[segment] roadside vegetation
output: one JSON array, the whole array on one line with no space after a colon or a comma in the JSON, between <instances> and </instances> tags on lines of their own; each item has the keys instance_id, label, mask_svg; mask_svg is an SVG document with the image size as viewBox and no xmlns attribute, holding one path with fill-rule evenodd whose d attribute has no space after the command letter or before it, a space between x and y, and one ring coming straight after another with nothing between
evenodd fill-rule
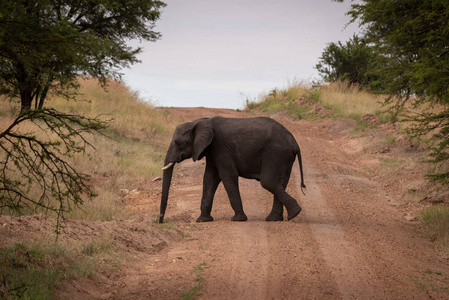
<instances>
[{"instance_id":1,"label":"roadside vegetation","mask_svg":"<svg viewBox=\"0 0 449 300\"><path fill-rule=\"evenodd\" d=\"M285 88L279 89L275 88L269 94L261 94L258 99L251 101L248 99L246 103L246 110L257 109L267 113L273 113L285 111L293 117L300 119L312 119L324 117L346 117L351 118L357 121L361 121L362 116L368 114L379 116L382 123L391 121L390 115L383 107L381 101L383 96L375 95L358 85L349 85L345 82L338 81L322 85L303 82L295 82L291 83ZM319 109L313 109L315 103L329 111L323 111Z\"/></svg>"},{"instance_id":2,"label":"roadside vegetation","mask_svg":"<svg viewBox=\"0 0 449 300\"><path fill-rule=\"evenodd\" d=\"M54 299L54 288L63 280L68 280L81 277L92 278L96 276L97 263L110 261L111 257L110 250L114 247L112 243L105 241L93 241L77 244L73 244L42 240L19 243L7 248L0 248L0 299ZM109 267L113 268L112 263Z\"/></svg>"},{"instance_id":3,"label":"roadside vegetation","mask_svg":"<svg viewBox=\"0 0 449 300\"><path fill-rule=\"evenodd\" d=\"M59 96L51 97L47 102L57 110L68 114L76 112L89 118L97 116L109 120L109 126L98 133L86 136L86 141L92 145L83 151L66 159L81 174L90 174L89 183L93 185L95 196L90 200L82 200L82 206L74 207L65 217L73 219L96 220L108 220L127 213L116 207L115 202L120 189L129 188L134 183L156 177L160 173L161 163L165 154L167 144L170 137L170 132L174 130L175 124L167 121L167 117L163 110L156 109L149 103L142 100L124 84L113 81L109 82L105 90L93 79L80 81L79 100L70 102ZM3 98L0 102L3 113L0 117L0 124L8 124L14 117L14 104ZM33 206L22 210L22 214L39 213L46 212L46 207L38 206ZM25 131L35 131L35 124L25 124L19 129ZM17 211L7 207L3 209L3 214L18 215ZM50 133L39 132L37 137L44 138ZM30 191L32 198L37 196ZM57 205L56 201L48 204Z\"/></svg>"},{"instance_id":4,"label":"roadside vegetation","mask_svg":"<svg viewBox=\"0 0 449 300\"><path fill-rule=\"evenodd\" d=\"M57 110L68 114L76 112L88 117L101 116L110 120L110 125L99 133L86 136L92 147L87 147L85 152L77 153L67 158L68 162L77 169L80 174L90 174L89 181L97 197L83 200L82 206L73 207L64 217L68 219L92 221L108 221L116 219L127 219L132 217L119 202L121 189L131 189L143 182L153 179L159 175L168 142L176 125L175 121L169 121L165 110L157 109L147 102L142 100L124 84L114 81L109 82L105 91L96 80L80 80L79 101L68 101L62 97L52 96L48 99L48 103ZM51 299L54 295L55 288L61 281L81 277L91 278L96 276L99 262L113 268L117 260L112 252L114 248L113 242L106 240L93 240L89 242L69 243L57 240L52 235L13 245L6 248L0 247L0 298L9 299L23 298L28 299ZM0 97L0 125L8 124L14 117L14 103ZM47 213L49 217L54 216L41 207L21 211L25 214L34 214ZM3 207L2 214L17 216L17 211ZM33 131L34 124L24 124L19 130ZM47 134L40 132L38 138L45 138Z\"/></svg>"},{"instance_id":5,"label":"roadside vegetation","mask_svg":"<svg viewBox=\"0 0 449 300\"><path fill-rule=\"evenodd\" d=\"M58 97L50 100L51 105L57 109L66 112L76 111L89 117L101 115L112 120L110 124L101 134L94 135L91 139L93 147L87 148L86 152L73 158L73 165L84 174L91 174L97 196L90 201L86 201L81 209L76 209L69 214L70 218L93 220L110 220L115 217L126 217L126 211L117 208L115 204L121 188L130 190L140 182L154 178L160 175L160 170L171 135L177 123L168 121L166 112L162 109L157 109L148 102L141 99L124 84L113 81L109 82L105 90L94 80L82 80L80 91L83 95L79 101L74 102Z\"/></svg>"}]
</instances>

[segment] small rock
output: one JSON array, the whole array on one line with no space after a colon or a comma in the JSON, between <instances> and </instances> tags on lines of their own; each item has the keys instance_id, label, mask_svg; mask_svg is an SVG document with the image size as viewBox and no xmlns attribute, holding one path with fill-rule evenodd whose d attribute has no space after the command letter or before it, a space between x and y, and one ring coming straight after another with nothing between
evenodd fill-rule
<instances>
[{"instance_id":1,"label":"small rock","mask_svg":"<svg viewBox=\"0 0 449 300\"><path fill-rule=\"evenodd\" d=\"M129 192L130 193L134 195L136 195L140 194L140 191L138 189L134 189Z\"/></svg>"},{"instance_id":2,"label":"small rock","mask_svg":"<svg viewBox=\"0 0 449 300\"><path fill-rule=\"evenodd\" d=\"M121 196L125 196L129 194L131 192L127 189L120 189L119 192Z\"/></svg>"}]
</instances>

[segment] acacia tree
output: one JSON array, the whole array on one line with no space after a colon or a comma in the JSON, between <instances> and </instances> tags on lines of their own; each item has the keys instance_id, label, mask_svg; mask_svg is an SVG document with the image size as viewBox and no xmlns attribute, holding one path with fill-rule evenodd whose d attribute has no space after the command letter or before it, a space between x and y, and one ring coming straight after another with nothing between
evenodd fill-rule
<instances>
[{"instance_id":1,"label":"acacia tree","mask_svg":"<svg viewBox=\"0 0 449 300\"><path fill-rule=\"evenodd\" d=\"M84 134L100 130L108 124L99 118L91 119L78 115L59 112L44 105L48 95L58 95L73 101L77 96L78 78L84 76L98 79L104 86L109 79L120 79L119 69L139 61L136 56L142 49L128 46L127 42L132 39L155 41L160 38L160 33L152 31L164 5L162 1L142 0L0 0L0 91L3 101L10 100L16 112L16 117L8 127L0 131L0 212L6 208L19 212L24 208L34 209L38 207L54 211L61 217L74 206L82 204L82 194L93 197L94 193L88 182L89 176L77 172L67 161L67 156L84 151L89 144ZM24 133L20 125L31 121L39 131L46 133L47 138L41 138L35 133Z\"/></svg>"},{"instance_id":2,"label":"acacia tree","mask_svg":"<svg viewBox=\"0 0 449 300\"><path fill-rule=\"evenodd\" d=\"M376 54L373 72L377 77L377 83L388 96L384 103L397 114L401 113L406 121L411 122L410 133L414 135L423 137L432 136L428 140L431 150L429 162L434 163L436 169L429 177L447 185L449 181L449 49L448 45L449 35L449 2L445 0L403 0L399 1L391 0L362 0L351 5L351 9L348 13L352 18L352 22L358 22L364 31L364 38L372 45ZM340 2L344 0L334 0Z\"/></svg>"}]
</instances>

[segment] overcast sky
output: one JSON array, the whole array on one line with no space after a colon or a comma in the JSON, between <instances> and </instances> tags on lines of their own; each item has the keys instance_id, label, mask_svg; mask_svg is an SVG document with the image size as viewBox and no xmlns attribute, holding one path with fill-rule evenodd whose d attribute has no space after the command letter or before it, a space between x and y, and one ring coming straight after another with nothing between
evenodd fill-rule
<instances>
[{"instance_id":1,"label":"overcast sky","mask_svg":"<svg viewBox=\"0 0 449 300\"><path fill-rule=\"evenodd\" d=\"M138 91L142 98L151 100L157 106L168 106L234 108L244 108L245 98L256 99L259 94L283 87L296 80L309 82L319 78L315 66L327 43L347 40L359 29L353 24L345 28L350 18L344 14L349 10L350 2L338 3L326 0L162 0L167 4L154 30L162 33L162 38L154 43L147 42L140 44L144 51L138 58L143 62L123 71L125 82L134 90Z\"/></svg>"}]
</instances>

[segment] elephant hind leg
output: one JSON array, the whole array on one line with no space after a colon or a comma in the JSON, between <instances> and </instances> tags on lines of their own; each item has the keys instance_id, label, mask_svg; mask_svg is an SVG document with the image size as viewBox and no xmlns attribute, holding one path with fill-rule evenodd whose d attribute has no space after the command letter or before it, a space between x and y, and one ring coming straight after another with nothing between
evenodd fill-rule
<instances>
[{"instance_id":1,"label":"elephant hind leg","mask_svg":"<svg viewBox=\"0 0 449 300\"><path fill-rule=\"evenodd\" d=\"M266 219L268 221L283 221L283 206L285 206L288 214L287 218L290 220L297 216L301 212L301 208L298 204L296 200L285 191L291 174L291 169L295 159L294 157L282 162L277 162L269 161L265 166L264 170L261 174L261 185L274 195L273 206L272 211ZM282 157L287 158L287 155Z\"/></svg>"},{"instance_id":2,"label":"elephant hind leg","mask_svg":"<svg viewBox=\"0 0 449 300\"><path fill-rule=\"evenodd\" d=\"M272 210L268 216L267 215L266 221L283 221L283 205L275 196L273 200L273 205Z\"/></svg>"},{"instance_id":3,"label":"elephant hind leg","mask_svg":"<svg viewBox=\"0 0 449 300\"><path fill-rule=\"evenodd\" d=\"M266 220L271 221L283 220L282 214L283 212L283 206L285 206L287 210L288 216L288 220L290 220L297 216L301 212L301 208L298 204L296 200L292 197L285 191L289 178L290 172L288 172L283 181L282 179L282 183L277 183L272 180L270 176L261 178L261 184L264 188L273 193L274 197L273 208L270 214Z\"/></svg>"},{"instance_id":4,"label":"elephant hind leg","mask_svg":"<svg viewBox=\"0 0 449 300\"><path fill-rule=\"evenodd\" d=\"M288 220L290 220L297 216L301 211L301 207L298 205L297 201L286 192L283 188L279 186L279 187L272 189L266 189L273 193L276 200L274 201L273 208L276 204L277 208L280 205L275 203L278 202L282 204L286 207L288 215L287 216Z\"/></svg>"}]
</instances>

